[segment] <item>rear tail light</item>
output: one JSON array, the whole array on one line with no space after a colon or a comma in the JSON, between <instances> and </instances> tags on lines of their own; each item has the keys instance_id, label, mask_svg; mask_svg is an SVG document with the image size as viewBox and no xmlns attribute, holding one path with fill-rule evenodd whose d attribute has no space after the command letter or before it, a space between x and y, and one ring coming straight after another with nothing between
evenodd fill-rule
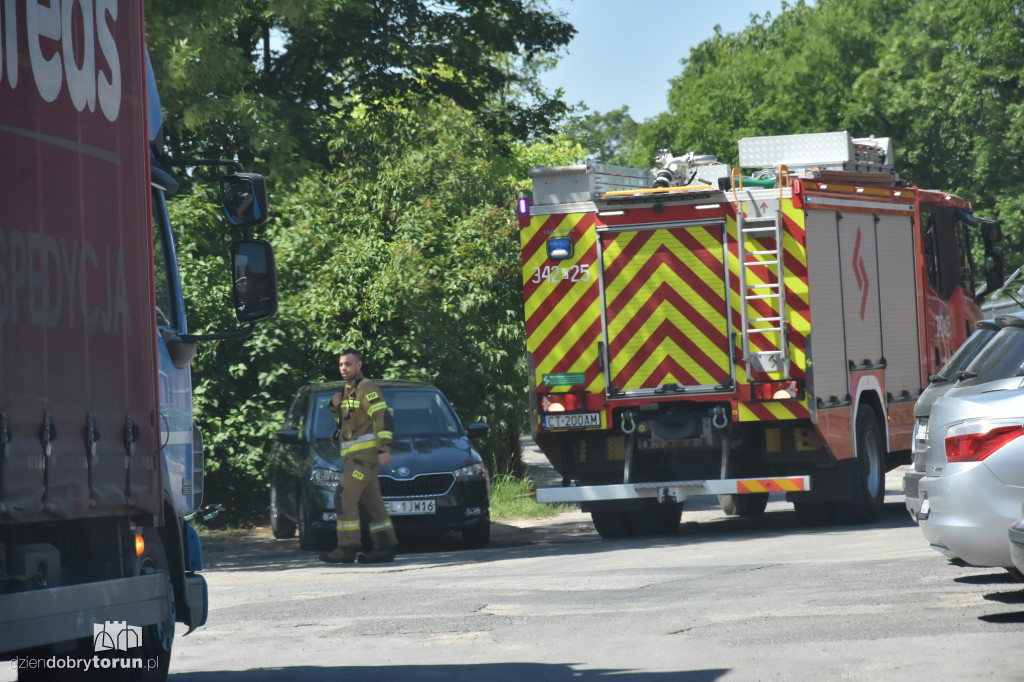
<instances>
[{"instance_id":1,"label":"rear tail light","mask_svg":"<svg viewBox=\"0 0 1024 682\"><path fill-rule=\"evenodd\" d=\"M585 394L579 393L550 393L541 395L542 411L546 413L555 413L581 411L586 409Z\"/></svg>"},{"instance_id":2,"label":"rear tail light","mask_svg":"<svg viewBox=\"0 0 1024 682\"><path fill-rule=\"evenodd\" d=\"M758 401L779 400L802 400L804 396L803 388L800 382L793 380L782 380L776 381L756 382L752 383L752 389L753 399Z\"/></svg>"},{"instance_id":3,"label":"rear tail light","mask_svg":"<svg viewBox=\"0 0 1024 682\"><path fill-rule=\"evenodd\" d=\"M1000 425L968 422L949 428L946 433L945 446L947 462L960 462L981 461L1014 440L1024 435L1024 424L1006 424Z\"/></svg>"}]
</instances>

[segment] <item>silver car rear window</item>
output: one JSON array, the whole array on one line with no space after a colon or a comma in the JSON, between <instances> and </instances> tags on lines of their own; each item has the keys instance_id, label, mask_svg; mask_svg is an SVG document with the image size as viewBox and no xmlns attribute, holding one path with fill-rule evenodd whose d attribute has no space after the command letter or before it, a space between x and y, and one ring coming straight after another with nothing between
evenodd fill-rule
<instances>
[{"instance_id":1,"label":"silver car rear window","mask_svg":"<svg viewBox=\"0 0 1024 682\"><path fill-rule=\"evenodd\" d=\"M967 374L959 384L961 386L975 385L1017 376L1024 376L1024 327L1003 327L964 370Z\"/></svg>"},{"instance_id":2,"label":"silver car rear window","mask_svg":"<svg viewBox=\"0 0 1024 682\"><path fill-rule=\"evenodd\" d=\"M998 332L995 328L984 327L975 331L954 354L938 373L938 375L947 379L955 379L957 373L966 369L968 365L972 362L981 350Z\"/></svg>"}]
</instances>

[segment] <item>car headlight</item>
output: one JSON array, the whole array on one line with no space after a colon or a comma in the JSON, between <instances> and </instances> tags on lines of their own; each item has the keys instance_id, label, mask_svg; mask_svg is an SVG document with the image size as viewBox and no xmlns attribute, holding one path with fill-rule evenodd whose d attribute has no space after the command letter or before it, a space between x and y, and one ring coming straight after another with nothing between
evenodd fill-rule
<instances>
[{"instance_id":1,"label":"car headlight","mask_svg":"<svg viewBox=\"0 0 1024 682\"><path fill-rule=\"evenodd\" d=\"M318 467L312 468L311 480L317 483L330 484L337 484L342 480L343 472L332 469Z\"/></svg>"},{"instance_id":2,"label":"car headlight","mask_svg":"<svg viewBox=\"0 0 1024 682\"><path fill-rule=\"evenodd\" d=\"M481 463L476 463L469 466L457 469L453 472L455 475L457 480L487 479L488 473L485 465Z\"/></svg>"}]
</instances>

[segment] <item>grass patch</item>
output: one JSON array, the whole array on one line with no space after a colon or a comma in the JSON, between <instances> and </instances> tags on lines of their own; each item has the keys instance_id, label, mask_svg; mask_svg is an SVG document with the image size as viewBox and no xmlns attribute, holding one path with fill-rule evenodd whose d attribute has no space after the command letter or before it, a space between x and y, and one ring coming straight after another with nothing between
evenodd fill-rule
<instances>
[{"instance_id":1,"label":"grass patch","mask_svg":"<svg viewBox=\"0 0 1024 682\"><path fill-rule=\"evenodd\" d=\"M556 515L574 509L574 506L565 504L540 504L536 502L533 482L528 479L520 479L508 474L497 476L492 479L491 512L491 520L543 518Z\"/></svg>"},{"instance_id":2,"label":"grass patch","mask_svg":"<svg viewBox=\"0 0 1024 682\"><path fill-rule=\"evenodd\" d=\"M492 477L491 519L496 521L510 519L540 519L576 509L576 505L562 504L540 504L536 502L534 484L530 479L521 479L509 474ZM267 522L266 518L251 519L248 523L228 523L221 516L206 523L198 519L193 519L192 524L202 538L211 538L240 534L261 529Z\"/></svg>"}]
</instances>

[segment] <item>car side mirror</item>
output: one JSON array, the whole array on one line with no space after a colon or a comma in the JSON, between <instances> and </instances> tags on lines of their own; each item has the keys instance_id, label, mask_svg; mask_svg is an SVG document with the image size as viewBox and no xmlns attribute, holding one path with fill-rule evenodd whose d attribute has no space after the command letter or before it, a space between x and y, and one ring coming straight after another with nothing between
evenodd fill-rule
<instances>
[{"instance_id":1,"label":"car side mirror","mask_svg":"<svg viewBox=\"0 0 1024 682\"><path fill-rule=\"evenodd\" d=\"M221 201L225 215L230 224L242 228L257 227L266 223L269 219L268 198L264 176L253 173L236 173L220 177Z\"/></svg>"},{"instance_id":2,"label":"car side mirror","mask_svg":"<svg viewBox=\"0 0 1024 682\"><path fill-rule=\"evenodd\" d=\"M234 241L232 245L233 277L234 285L233 290L236 316L239 321L245 323L253 323L272 318L277 313L278 299L277 278L273 250L267 241L250 239Z\"/></svg>"},{"instance_id":3,"label":"car side mirror","mask_svg":"<svg viewBox=\"0 0 1024 682\"><path fill-rule=\"evenodd\" d=\"M276 432L276 438L280 443L290 445L300 443L299 432L295 429L283 429Z\"/></svg>"},{"instance_id":4,"label":"car side mirror","mask_svg":"<svg viewBox=\"0 0 1024 682\"><path fill-rule=\"evenodd\" d=\"M489 432L489 425L485 423L481 423L477 422L470 425L467 430L468 436L472 439L481 438L487 436Z\"/></svg>"}]
</instances>

